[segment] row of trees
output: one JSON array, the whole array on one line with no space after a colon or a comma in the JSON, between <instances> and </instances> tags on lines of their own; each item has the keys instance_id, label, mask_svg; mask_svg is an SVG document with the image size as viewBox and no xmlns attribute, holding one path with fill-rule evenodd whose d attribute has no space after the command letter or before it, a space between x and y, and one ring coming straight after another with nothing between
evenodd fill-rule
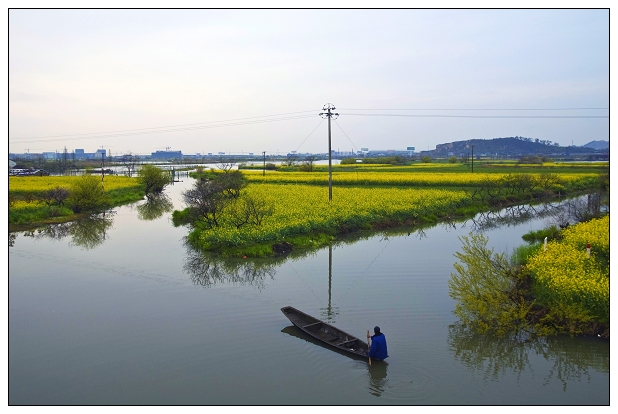
<instances>
[{"instance_id":1,"label":"row of trees","mask_svg":"<svg viewBox=\"0 0 618 414\"><path fill-rule=\"evenodd\" d=\"M560 188L561 182L560 178L557 174L549 173L543 173L537 176L533 174L520 173L518 174L509 174L497 181L486 181L481 185L470 190L469 189L471 198L478 199L483 202L490 202L495 201L504 197L517 196L517 197L526 196L532 199L538 192L547 195L551 195L555 189Z\"/></svg>"}]
</instances>

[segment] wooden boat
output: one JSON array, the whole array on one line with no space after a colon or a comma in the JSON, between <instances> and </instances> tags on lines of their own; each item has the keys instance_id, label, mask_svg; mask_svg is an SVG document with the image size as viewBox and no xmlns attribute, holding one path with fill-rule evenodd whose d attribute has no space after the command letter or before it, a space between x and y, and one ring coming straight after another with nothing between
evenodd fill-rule
<instances>
[{"instance_id":1,"label":"wooden boat","mask_svg":"<svg viewBox=\"0 0 618 414\"><path fill-rule=\"evenodd\" d=\"M351 356L361 357L367 359L368 346L366 341L363 341L337 328L332 325L304 313L290 306L280 308L284 315L297 327L312 337L326 344Z\"/></svg>"}]
</instances>

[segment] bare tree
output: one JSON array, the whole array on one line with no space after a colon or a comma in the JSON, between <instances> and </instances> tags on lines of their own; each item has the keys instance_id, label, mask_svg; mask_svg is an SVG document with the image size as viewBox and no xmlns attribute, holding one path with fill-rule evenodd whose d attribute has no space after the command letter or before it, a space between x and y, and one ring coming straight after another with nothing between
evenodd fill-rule
<instances>
[{"instance_id":1,"label":"bare tree","mask_svg":"<svg viewBox=\"0 0 618 414\"><path fill-rule=\"evenodd\" d=\"M229 211L232 223L238 228L239 228L246 224L255 225L260 226L264 218L272 215L274 211L274 207L268 204L265 200L254 197L256 196L245 195L239 199L230 206Z\"/></svg>"},{"instance_id":2,"label":"bare tree","mask_svg":"<svg viewBox=\"0 0 618 414\"><path fill-rule=\"evenodd\" d=\"M219 215L230 200L223 192L221 187L214 180L210 181L200 180L195 183L193 188L182 193L183 200L188 207L189 218L192 223L201 222L205 224L208 228L212 228L218 226L218 221Z\"/></svg>"},{"instance_id":3,"label":"bare tree","mask_svg":"<svg viewBox=\"0 0 618 414\"><path fill-rule=\"evenodd\" d=\"M217 168L221 170L225 173L227 174L228 173L234 168L235 164L232 159L221 158L217 164L216 163Z\"/></svg>"},{"instance_id":4,"label":"bare tree","mask_svg":"<svg viewBox=\"0 0 618 414\"><path fill-rule=\"evenodd\" d=\"M294 154L288 154L284 163L285 166L292 167L296 164L297 160L297 156Z\"/></svg>"},{"instance_id":5,"label":"bare tree","mask_svg":"<svg viewBox=\"0 0 618 414\"><path fill-rule=\"evenodd\" d=\"M41 199L47 206L51 208L54 205L62 206L69 196L69 190L58 186L56 188L45 191Z\"/></svg>"},{"instance_id":6,"label":"bare tree","mask_svg":"<svg viewBox=\"0 0 618 414\"><path fill-rule=\"evenodd\" d=\"M138 157L130 153L123 155L118 158L118 161L123 165L125 173L127 176L132 177L136 170L136 166L138 162Z\"/></svg>"},{"instance_id":7,"label":"bare tree","mask_svg":"<svg viewBox=\"0 0 618 414\"><path fill-rule=\"evenodd\" d=\"M313 172L313 168L314 164L317 159L317 156L313 155L308 155L303 162L301 166L301 171L312 172Z\"/></svg>"}]
</instances>

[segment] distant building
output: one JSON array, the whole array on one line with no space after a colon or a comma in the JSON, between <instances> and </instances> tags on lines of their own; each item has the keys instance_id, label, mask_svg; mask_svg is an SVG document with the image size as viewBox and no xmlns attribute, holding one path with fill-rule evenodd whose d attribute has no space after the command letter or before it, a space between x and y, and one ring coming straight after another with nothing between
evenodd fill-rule
<instances>
[{"instance_id":1,"label":"distant building","mask_svg":"<svg viewBox=\"0 0 618 414\"><path fill-rule=\"evenodd\" d=\"M153 153L151 153L151 158L154 159L173 159L182 158L182 152L180 151L157 151Z\"/></svg>"}]
</instances>

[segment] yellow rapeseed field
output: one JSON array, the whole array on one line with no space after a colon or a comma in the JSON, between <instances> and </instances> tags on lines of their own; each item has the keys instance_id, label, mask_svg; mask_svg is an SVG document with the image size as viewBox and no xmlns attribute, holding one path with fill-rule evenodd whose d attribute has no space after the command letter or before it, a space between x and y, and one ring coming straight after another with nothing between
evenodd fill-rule
<instances>
[{"instance_id":1,"label":"yellow rapeseed field","mask_svg":"<svg viewBox=\"0 0 618 414\"><path fill-rule=\"evenodd\" d=\"M455 174L446 172L392 172L370 171L336 171L331 174L334 185L346 185L401 186L444 187L475 187L489 182L498 183L509 174L505 173L481 173L463 172ZM251 182L262 183L288 183L320 185L328 184L328 172L289 172L267 171L264 176L262 171L248 170L242 172ZM593 173L568 174L559 173L560 180L566 185L575 185L597 179L598 175ZM538 178L541 174L530 174Z\"/></svg>"},{"instance_id":2,"label":"yellow rapeseed field","mask_svg":"<svg viewBox=\"0 0 618 414\"><path fill-rule=\"evenodd\" d=\"M575 305L595 316L603 320L609 320L609 216L574 225L564 231L562 240L549 242L546 251L542 250L528 260L527 268L533 273L536 288L541 299L549 304L566 303ZM589 243L591 247L591 254L589 259L586 248Z\"/></svg>"},{"instance_id":3,"label":"yellow rapeseed field","mask_svg":"<svg viewBox=\"0 0 618 414\"><path fill-rule=\"evenodd\" d=\"M80 176L54 176L32 177L17 177L13 176L9 178L9 192L21 194L30 192L35 193L40 193L58 186L64 188L70 189L74 182L80 178ZM105 190L110 191L122 188L140 187L137 179L123 176L108 175L104 177Z\"/></svg>"},{"instance_id":4,"label":"yellow rapeseed field","mask_svg":"<svg viewBox=\"0 0 618 414\"><path fill-rule=\"evenodd\" d=\"M438 189L337 187L333 189L333 202L328 202L328 188L309 185L260 184L247 186L246 192L249 196L254 195L265 201L267 205L274 205L274 215L265 218L261 226L246 226L238 229L231 225L218 226L215 230L203 231L200 236L200 244L207 249L219 246L237 246L285 240L286 237L339 230L368 228L371 223L390 222L401 223L452 209L468 197L464 191L451 191Z\"/></svg>"}]
</instances>

